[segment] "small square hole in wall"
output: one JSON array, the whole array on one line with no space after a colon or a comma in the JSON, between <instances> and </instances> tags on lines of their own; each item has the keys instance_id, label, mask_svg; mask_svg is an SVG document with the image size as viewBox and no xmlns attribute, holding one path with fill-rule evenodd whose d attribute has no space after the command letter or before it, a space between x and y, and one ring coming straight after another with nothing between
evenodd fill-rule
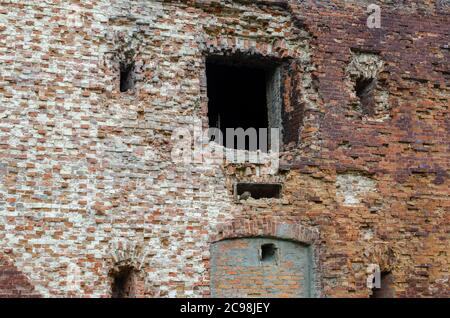
<instances>
[{"instance_id":1,"label":"small square hole in wall","mask_svg":"<svg viewBox=\"0 0 450 318\"><path fill-rule=\"evenodd\" d=\"M277 261L277 248L275 244L271 243L269 243L261 245L260 254L260 258L261 262L266 263L276 263Z\"/></svg>"},{"instance_id":2,"label":"small square hole in wall","mask_svg":"<svg viewBox=\"0 0 450 318\"><path fill-rule=\"evenodd\" d=\"M211 56L206 59L206 69L208 104L208 119L210 128L218 128L222 134L222 145L229 148L254 151L259 149L263 151L267 149L270 139L270 128L281 128L281 69L276 63L261 59L237 56ZM242 128L246 132L252 129L256 132L256 141L250 142L250 136L246 134L244 143L239 143L238 138L232 135L227 136L227 128L234 129ZM261 127L267 129L267 135L262 135L258 132Z\"/></svg>"},{"instance_id":3,"label":"small square hole in wall","mask_svg":"<svg viewBox=\"0 0 450 318\"><path fill-rule=\"evenodd\" d=\"M281 198L282 185L277 183L235 183L235 194L236 198L241 200L245 200L249 198L257 199L268 198Z\"/></svg>"},{"instance_id":4,"label":"small square hole in wall","mask_svg":"<svg viewBox=\"0 0 450 318\"><path fill-rule=\"evenodd\" d=\"M134 69L135 69L134 64L130 63L132 64L121 64L120 67L120 92L126 92L134 88L134 80L135 82Z\"/></svg>"}]
</instances>

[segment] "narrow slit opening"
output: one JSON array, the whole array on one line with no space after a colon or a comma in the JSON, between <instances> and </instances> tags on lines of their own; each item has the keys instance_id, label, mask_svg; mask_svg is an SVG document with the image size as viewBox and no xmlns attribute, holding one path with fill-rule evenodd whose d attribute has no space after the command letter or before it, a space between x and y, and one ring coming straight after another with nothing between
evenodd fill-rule
<instances>
[{"instance_id":1,"label":"narrow slit opening","mask_svg":"<svg viewBox=\"0 0 450 318\"><path fill-rule=\"evenodd\" d=\"M374 114L375 101L374 98L374 90L377 84L377 80L373 78L367 78L359 77L355 83L355 90L356 94L359 99L361 107L363 114L372 115Z\"/></svg>"},{"instance_id":2,"label":"narrow slit opening","mask_svg":"<svg viewBox=\"0 0 450 318\"><path fill-rule=\"evenodd\" d=\"M117 273L113 275L112 290L112 298L131 298L135 297L134 274L133 269L128 267L122 269Z\"/></svg>"},{"instance_id":3,"label":"narrow slit opening","mask_svg":"<svg viewBox=\"0 0 450 318\"><path fill-rule=\"evenodd\" d=\"M134 64L122 64L120 68L120 92L126 92L134 88Z\"/></svg>"}]
</instances>

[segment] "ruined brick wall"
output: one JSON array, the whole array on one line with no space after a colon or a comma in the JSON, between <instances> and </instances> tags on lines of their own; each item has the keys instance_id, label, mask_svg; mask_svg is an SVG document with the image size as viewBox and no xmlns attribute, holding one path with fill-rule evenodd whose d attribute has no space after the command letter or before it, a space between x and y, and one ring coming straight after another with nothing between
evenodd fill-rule
<instances>
[{"instance_id":1,"label":"ruined brick wall","mask_svg":"<svg viewBox=\"0 0 450 318\"><path fill-rule=\"evenodd\" d=\"M372 293L366 283L370 263L390 272L395 297L449 296L449 119L450 89L449 10L444 1L415 1L401 6L380 0L382 11L381 29L366 28L368 1L173 1L115 0L61 1L42 2L0 1L0 252L8 249L15 268L29 278L37 293L45 297L68 296L110 297L117 268L134 268L135 295L149 297L207 297L211 295L211 246L220 239L238 238L242 228L249 228L241 235L259 237L271 232L276 240L284 233L270 230L274 224L299 225L321 235L310 246L318 249L319 296L367 297ZM268 174L265 166L210 162L175 163L171 158L176 128L186 128L192 132L195 119L208 126L205 69L206 55L230 55L237 52L282 63L284 71L282 79L284 142L281 171ZM235 181L283 183L282 198L236 201L232 191ZM358 77L369 74L377 77L372 113L365 115L354 89ZM122 65L133 65L135 84L128 92L120 92L119 78Z\"/></svg>"}]
</instances>

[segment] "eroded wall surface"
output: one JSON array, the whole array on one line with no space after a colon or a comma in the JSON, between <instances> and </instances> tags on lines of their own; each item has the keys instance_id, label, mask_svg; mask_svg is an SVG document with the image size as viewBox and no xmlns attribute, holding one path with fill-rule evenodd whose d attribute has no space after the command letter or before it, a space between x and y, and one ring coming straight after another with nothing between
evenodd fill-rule
<instances>
[{"instance_id":1,"label":"eroded wall surface","mask_svg":"<svg viewBox=\"0 0 450 318\"><path fill-rule=\"evenodd\" d=\"M122 265L136 269L136 295L148 297L207 297L211 295L211 245L218 234L223 241L243 231L256 237L271 235L273 224L302 226L321 235L312 245L319 250L320 296L367 297L372 294L367 282L369 264L378 264L381 270L391 273L395 297L449 296L449 178L450 30L449 9L443 1L410 1L402 6L381 0L381 29L366 28L368 1L134 1L116 0L63 1L55 0L42 2L0 1L0 251L6 250L16 269L25 275L38 294L47 297L78 295L96 297L111 297L112 276ZM200 160L182 164L173 161L171 154L177 140L171 137L178 127L192 131L196 121L208 127L204 57L212 54L229 55L238 52L279 62L283 68L283 151L280 170L273 175L265 165L246 165ZM234 182L278 182L283 184L282 199L236 201L232 191ZM378 81L374 95L375 112L366 115L354 91L355 80L365 74L375 74ZM135 88L123 93L119 89L120 64L134 62Z\"/></svg>"}]
</instances>

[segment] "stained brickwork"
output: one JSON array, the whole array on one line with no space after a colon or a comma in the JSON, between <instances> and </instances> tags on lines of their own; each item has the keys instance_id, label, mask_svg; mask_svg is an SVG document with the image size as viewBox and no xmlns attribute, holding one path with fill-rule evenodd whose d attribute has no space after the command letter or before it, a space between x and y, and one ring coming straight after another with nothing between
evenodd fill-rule
<instances>
[{"instance_id":1,"label":"stained brickwork","mask_svg":"<svg viewBox=\"0 0 450 318\"><path fill-rule=\"evenodd\" d=\"M13 269L3 270L0 288L5 295L17 295L23 286L29 295L111 297L114 271L124 265L133 269L136 297L211 297L211 246L224 239L265 236L275 240L295 238L317 250L314 262L319 296L369 297L373 291L367 287L368 265L377 263L382 271L391 273L392 294L396 297L450 296L449 283L449 188L450 22L448 6L441 1L380 1L382 17L379 30L366 27L368 1L241 1L55 0L46 2L0 1L0 253L7 251ZM193 120L208 127L205 58L210 55L244 55L282 65L283 134L284 142L280 171L272 174L266 165L198 161L182 164L170 160L174 145L173 132L180 127L193 132ZM352 68L356 61L380 61L375 94L376 116L361 113L353 75L365 68ZM282 198L236 201L232 188L236 182L267 182L283 184ZM120 76L122 64L133 64L132 88L120 93Z\"/></svg>"}]
</instances>

